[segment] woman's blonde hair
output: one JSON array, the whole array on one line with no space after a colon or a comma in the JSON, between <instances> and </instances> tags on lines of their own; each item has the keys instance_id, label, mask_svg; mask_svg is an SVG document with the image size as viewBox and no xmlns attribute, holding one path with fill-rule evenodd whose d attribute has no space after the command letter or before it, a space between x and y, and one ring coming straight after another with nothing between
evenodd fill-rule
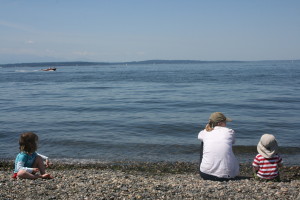
<instances>
[{"instance_id":1,"label":"woman's blonde hair","mask_svg":"<svg viewBox=\"0 0 300 200\"><path fill-rule=\"evenodd\" d=\"M36 151L37 149L37 145L38 137L35 133L31 132L26 132L20 135L19 143L20 147L19 147L21 152L32 153Z\"/></svg>"},{"instance_id":2,"label":"woman's blonde hair","mask_svg":"<svg viewBox=\"0 0 300 200\"><path fill-rule=\"evenodd\" d=\"M215 122L211 120L208 121L210 122L206 125L205 130L209 132L213 130L215 126L220 126L218 125L222 122Z\"/></svg>"},{"instance_id":3,"label":"woman's blonde hair","mask_svg":"<svg viewBox=\"0 0 300 200\"><path fill-rule=\"evenodd\" d=\"M214 122L210 120L209 121L207 125L206 124L205 130L209 132L212 131L217 124Z\"/></svg>"}]
</instances>

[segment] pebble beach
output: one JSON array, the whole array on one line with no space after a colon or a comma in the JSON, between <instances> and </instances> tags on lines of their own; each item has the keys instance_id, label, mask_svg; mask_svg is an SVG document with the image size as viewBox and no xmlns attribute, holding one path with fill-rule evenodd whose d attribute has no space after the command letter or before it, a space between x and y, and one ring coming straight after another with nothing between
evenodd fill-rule
<instances>
[{"instance_id":1,"label":"pebble beach","mask_svg":"<svg viewBox=\"0 0 300 200\"><path fill-rule=\"evenodd\" d=\"M165 162L151 163L144 162L142 163L129 162L111 163L92 163L88 164L76 163L71 164L55 163L47 170L55 179L39 179L35 180L15 179L11 178L13 167L12 161L1 161L0 182L0 199L88 199L194 199L300 199L299 189L300 187L300 166L289 166L281 168L281 182L261 182L253 179L251 174L252 170L250 164L242 164L240 176L236 180L225 182L218 182L202 180L198 173L198 163L192 163L181 162L169 163Z\"/></svg>"}]
</instances>

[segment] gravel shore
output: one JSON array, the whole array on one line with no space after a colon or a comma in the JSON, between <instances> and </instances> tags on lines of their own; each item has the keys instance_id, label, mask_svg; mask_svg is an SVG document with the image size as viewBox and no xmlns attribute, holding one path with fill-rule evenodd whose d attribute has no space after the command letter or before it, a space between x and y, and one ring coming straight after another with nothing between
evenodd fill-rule
<instances>
[{"instance_id":1,"label":"gravel shore","mask_svg":"<svg viewBox=\"0 0 300 200\"><path fill-rule=\"evenodd\" d=\"M295 166L285 167L280 170L282 182L262 182L254 180L251 175L251 165L247 164L241 165L241 174L238 180L223 182L203 181L198 174L198 165L195 163L135 163L131 162L127 163L117 163L71 164L54 163L52 167L46 171L50 173L56 178L49 180L40 179L34 180L11 179L11 176L13 167L13 163L1 160L0 165L1 169L0 174L0 199L96 199L200 199L300 199L299 189L300 187L300 166Z\"/></svg>"}]
</instances>

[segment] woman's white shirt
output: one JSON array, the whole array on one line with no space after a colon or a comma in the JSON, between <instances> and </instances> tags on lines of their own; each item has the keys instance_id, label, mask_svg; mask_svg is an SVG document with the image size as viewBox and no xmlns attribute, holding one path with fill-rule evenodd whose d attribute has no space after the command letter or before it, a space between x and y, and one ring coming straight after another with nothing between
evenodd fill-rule
<instances>
[{"instance_id":1,"label":"woman's white shirt","mask_svg":"<svg viewBox=\"0 0 300 200\"><path fill-rule=\"evenodd\" d=\"M198 139L203 141L204 144L203 149L203 156L202 161L200 167L200 171L204 173L222 178L233 178L239 174L239 164L232 150L232 146L235 141L235 131L226 127L216 126L213 130L209 132L203 129L198 135Z\"/></svg>"}]
</instances>

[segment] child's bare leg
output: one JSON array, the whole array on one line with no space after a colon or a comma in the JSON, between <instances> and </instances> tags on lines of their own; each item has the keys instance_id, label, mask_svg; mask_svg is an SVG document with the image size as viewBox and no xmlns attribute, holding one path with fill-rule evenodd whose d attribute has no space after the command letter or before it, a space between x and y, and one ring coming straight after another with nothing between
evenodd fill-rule
<instances>
[{"instance_id":1,"label":"child's bare leg","mask_svg":"<svg viewBox=\"0 0 300 200\"><path fill-rule=\"evenodd\" d=\"M51 179L53 178L50 174L46 174L45 170L46 168L46 167L41 156L37 156L33 165L33 168L38 168L41 175L34 175L38 177L37 178Z\"/></svg>"},{"instance_id":2,"label":"child's bare leg","mask_svg":"<svg viewBox=\"0 0 300 200\"><path fill-rule=\"evenodd\" d=\"M17 174L17 175L19 178L28 179L35 179L40 178L40 175L36 175L28 172L25 170L20 170Z\"/></svg>"},{"instance_id":3,"label":"child's bare leg","mask_svg":"<svg viewBox=\"0 0 300 200\"><path fill-rule=\"evenodd\" d=\"M41 175L45 174L45 168L46 168L44 164L43 160L41 156L37 156L33 165L33 168L38 168L40 172Z\"/></svg>"}]
</instances>

